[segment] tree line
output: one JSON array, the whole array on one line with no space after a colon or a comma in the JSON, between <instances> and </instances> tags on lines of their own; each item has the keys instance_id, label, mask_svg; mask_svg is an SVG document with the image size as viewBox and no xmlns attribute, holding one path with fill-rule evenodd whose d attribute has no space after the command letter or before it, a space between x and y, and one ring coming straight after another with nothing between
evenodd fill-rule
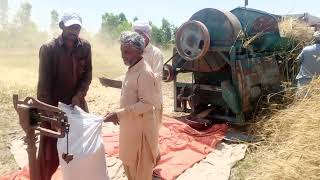
<instances>
[{"instance_id":1,"label":"tree line","mask_svg":"<svg viewBox=\"0 0 320 180\"><path fill-rule=\"evenodd\" d=\"M59 35L60 31L58 26L59 18L60 18L59 13L55 10L50 11L50 24L49 31L40 31L35 22L31 18L32 9L32 5L28 2L22 3L20 7L14 16L13 20L9 23L8 16L8 0L0 0L0 48L10 48L37 47L41 43L47 41L50 37L54 37ZM102 15L100 31L93 36L104 41L114 40L118 39L119 35L123 31L132 29L132 23L138 19L136 16L132 21L128 20L128 19L124 13L115 14L106 12L106 13ZM152 42L159 46L165 47L173 43L174 39L174 32L176 31L177 27L170 23L167 19L163 18L160 26L159 27L153 24L151 21L149 22L152 28ZM86 34L87 32L84 27L81 34Z\"/></svg>"},{"instance_id":2,"label":"tree line","mask_svg":"<svg viewBox=\"0 0 320 180\"><path fill-rule=\"evenodd\" d=\"M126 17L124 13L117 14L109 13L105 13L102 17L102 21L101 28L99 33L100 33L106 37L104 38L114 38L112 39L119 37L120 33L123 31L127 30L131 30L132 26L132 22L129 21ZM161 46L165 46L173 43L174 39L174 32L176 31L177 27L172 24L170 24L168 20L164 18L163 17L161 26L159 27L155 25L150 21L149 24L151 25L152 29L152 30L151 34L153 43L154 43ZM133 20L133 22L139 19L136 16Z\"/></svg>"}]
</instances>

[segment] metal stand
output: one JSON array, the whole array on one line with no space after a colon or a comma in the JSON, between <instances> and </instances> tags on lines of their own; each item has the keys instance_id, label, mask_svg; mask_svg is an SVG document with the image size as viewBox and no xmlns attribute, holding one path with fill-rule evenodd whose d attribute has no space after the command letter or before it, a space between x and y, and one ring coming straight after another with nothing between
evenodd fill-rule
<instances>
[{"instance_id":1,"label":"metal stand","mask_svg":"<svg viewBox=\"0 0 320 180\"><path fill-rule=\"evenodd\" d=\"M18 95L13 95L13 101L14 107L17 112L19 116L19 122L22 128L26 134L25 142L27 143L27 149L29 164L30 180L41 180L39 171L40 165L37 159L37 151L36 144L37 136L36 131L40 132L40 135L47 136L55 138L64 138L66 134L68 137L69 127L68 120L64 113L59 108L44 103L31 97L27 97L24 101L18 101ZM57 130L55 131L51 129L44 128L40 125L44 122L51 123ZM63 154L63 159L68 163L74 158L68 152Z\"/></svg>"}]
</instances>

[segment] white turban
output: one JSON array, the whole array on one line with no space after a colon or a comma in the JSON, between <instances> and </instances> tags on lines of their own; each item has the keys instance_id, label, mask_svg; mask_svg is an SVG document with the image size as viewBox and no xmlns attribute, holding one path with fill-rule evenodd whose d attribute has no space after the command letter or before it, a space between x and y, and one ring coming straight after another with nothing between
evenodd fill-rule
<instances>
[{"instance_id":1,"label":"white turban","mask_svg":"<svg viewBox=\"0 0 320 180\"><path fill-rule=\"evenodd\" d=\"M149 22L142 20L136 20L133 24L133 31L139 31L143 33L145 35L150 39L151 35L151 29L152 29L150 25L149 26Z\"/></svg>"},{"instance_id":2,"label":"white turban","mask_svg":"<svg viewBox=\"0 0 320 180\"><path fill-rule=\"evenodd\" d=\"M120 43L123 45L128 45L136 48L137 49L144 49L145 47L145 45L143 37L136 32L126 31L125 31L121 33L120 38Z\"/></svg>"},{"instance_id":3,"label":"white turban","mask_svg":"<svg viewBox=\"0 0 320 180\"><path fill-rule=\"evenodd\" d=\"M313 35L313 37L316 39L314 40L320 41L320 31L316 31Z\"/></svg>"}]
</instances>

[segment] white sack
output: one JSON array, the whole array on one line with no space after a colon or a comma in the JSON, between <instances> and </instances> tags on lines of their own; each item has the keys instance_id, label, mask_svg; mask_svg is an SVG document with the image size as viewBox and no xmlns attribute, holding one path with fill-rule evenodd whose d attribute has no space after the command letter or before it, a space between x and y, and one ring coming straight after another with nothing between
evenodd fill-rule
<instances>
[{"instance_id":1,"label":"white sack","mask_svg":"<svg viewBox=\"0 0 320 180\"><path fill-rule=\"evenodd\" d=\"M109 179L106 167L105 155L104 150L101 134L103 119L102 117L87 113L77 106L73 109L68 105L61 103L60 102L58 108L65 112L68 119L70 125L69 138L69 154L73 154L73 160L67 164L62 158L62 154L67 152L67 137L62 138L58 139L57 146L58 149L59 159L63 177L64 180L89 180L87 179L96 180L104 180Z\"/></svg>"}]
</instances>

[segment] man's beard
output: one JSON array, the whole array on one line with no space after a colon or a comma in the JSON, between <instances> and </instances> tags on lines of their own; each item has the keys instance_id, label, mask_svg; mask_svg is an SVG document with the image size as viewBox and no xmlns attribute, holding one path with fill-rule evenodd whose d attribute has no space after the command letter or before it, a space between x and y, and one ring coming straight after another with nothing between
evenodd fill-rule
<instances>
[{"instance_id":1,"label":"man's beard","mask_svg":"<svg viewBox=\"0 0 320 180\"><path fill-rule=\"evenodd\" d=\"M63 38L68 47L74 47L75 43L76 44L78 37L74 34L66 34Z\"/></svg>"},{"instance_id":2,"label":"man's beard","mask_svg":"<svg viewBox=\"0 0 320 180\"><path fill-rule=\"evenodd\" d=\"M130 65L134 64L134 61L130 60L126 61L127 60L124 60L124 64L127 66L132 66Z\"/></svg>"}]
</instances>

